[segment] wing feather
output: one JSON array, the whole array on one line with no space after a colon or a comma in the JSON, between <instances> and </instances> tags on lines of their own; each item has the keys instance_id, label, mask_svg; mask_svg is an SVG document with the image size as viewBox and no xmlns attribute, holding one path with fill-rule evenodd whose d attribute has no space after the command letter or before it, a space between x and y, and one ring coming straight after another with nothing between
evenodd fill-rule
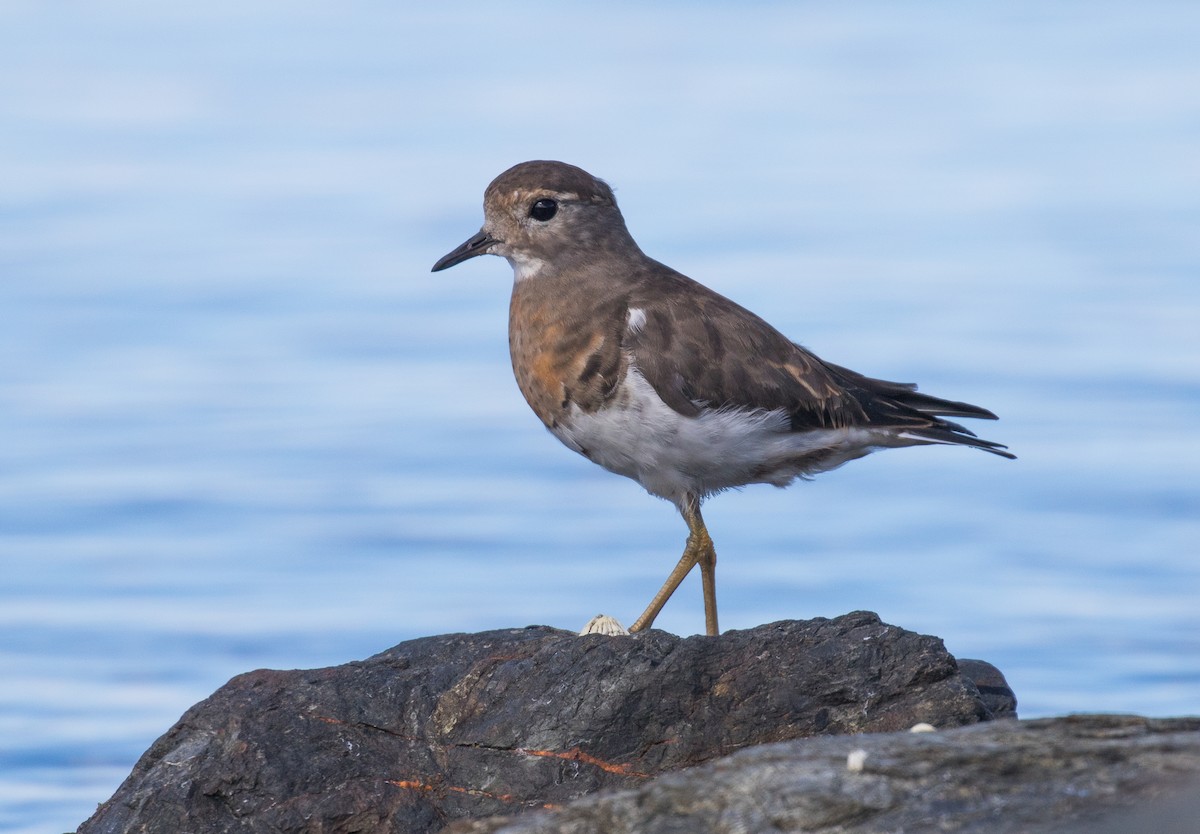
<instances>
[{"instance_id":1,"label":"wing feather","mask_svg":"<svg viewBox=\"0 0 1200 834\"><path fill-rule=\"evenodd\" d=\"M854 427L887 429L916 442L963 444L1010 457L1002 445L978 439L967 429L942 417L996 418L986 409L917 392L916 385L875 379L824 361L791 340L754 313L678 273L669 270L637 284L627 304L642 311L639 326L625 332L625 347L636 367L665 403L681 414L694 417L704 408L783 410L789 415L793 431Z\"/></svg>"}]
</instances>

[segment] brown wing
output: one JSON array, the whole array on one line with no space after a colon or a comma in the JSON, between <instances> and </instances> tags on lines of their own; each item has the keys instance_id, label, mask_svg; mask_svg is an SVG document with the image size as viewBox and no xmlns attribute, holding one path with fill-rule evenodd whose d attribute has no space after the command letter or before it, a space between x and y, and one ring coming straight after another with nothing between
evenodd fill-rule
<instances>
[{"instance_id":1,"label":"brown wing","mask_svg":"<svg viewBox=\"0 0 1200 834\"><path fill-rule=\"evenodd\" d=\"M783 410L790 416L793 431L858 426L891 429L935 442L966 444L1011 458L1001 445L979 439L963 427L940 417L955 416L995 419L995 415L983 408L918 393L915 385L873 379L826 362L789 339L752 312L684 276L656 274L629 297L629 306L643 310L646 322L626 335L626 346L644 377L667 404L682 414L697 415L703 406Z\"/></svg>"},{"instance_id":2,"label":"brown wing","mask_svg":"<svg viewBox=\"0 0 1200 834\"><path fill-rule=\"evenodd\" d=\"M670 275L657 274L629 297L629 307L643 310L646 321L627 335L626 344L642 374L666 403L681 414L696 415L702 407L730 407L774 410L783 409L791 416L794 429L841 427L868 423L870 419L861 402L819 358L794 343L754 313L673 271Z\"/></svg>"}]
</instances>

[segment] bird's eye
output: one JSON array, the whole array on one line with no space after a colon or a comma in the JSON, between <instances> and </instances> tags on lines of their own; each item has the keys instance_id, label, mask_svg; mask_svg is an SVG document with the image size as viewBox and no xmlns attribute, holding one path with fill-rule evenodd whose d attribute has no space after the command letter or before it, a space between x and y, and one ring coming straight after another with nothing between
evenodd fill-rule
<instances>
[{"instance_id":1,"label":"bird's eye","mask_svg":"<svg viewBox=\"0 0 1200 834\"><path fill-rule=\"evenodd\" d=\"M558 205L556 201L548 198L544 198L536 201L531 207L529 213L530 217L538 221L544 222L549 220L554 217L558 209Z\"/></svg>"}]
</instances>

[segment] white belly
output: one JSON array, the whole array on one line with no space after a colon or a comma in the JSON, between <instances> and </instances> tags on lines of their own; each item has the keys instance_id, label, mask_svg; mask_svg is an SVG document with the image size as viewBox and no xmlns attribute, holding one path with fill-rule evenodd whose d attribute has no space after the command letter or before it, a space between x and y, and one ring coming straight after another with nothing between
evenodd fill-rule
<instances>
[{"instance_id":1,"label":"white belly","mask_svg":"<svg viewBox=\"0 0 1200 834\"><path fill-rule=\"evenodd\" d=\"M702 496L729 488L760 482L784 487L797 477L826 471L888 443L886 438L866 429L825 429L801 432L790 431L789 417L782 411L723 409L704 412L695 417L682 416L665 403L636 369L630 366L622 397L611 407L589 414L576 409L553 430L563 443L611 471L635 479L650 492L679 504L686 493Z\"/></svg>"}]
</instances>

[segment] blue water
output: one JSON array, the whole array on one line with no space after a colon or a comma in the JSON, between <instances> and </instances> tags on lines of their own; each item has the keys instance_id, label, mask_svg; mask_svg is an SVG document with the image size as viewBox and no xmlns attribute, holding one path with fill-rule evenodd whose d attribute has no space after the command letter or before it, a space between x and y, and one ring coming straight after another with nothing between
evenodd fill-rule
<instances>
[{"instance_id":1,"label":"blue water","mask_svg":"<svg viewBox=\"0 0 1200 834\"><path fill-rule=\"evenodd\" d=\"M600 610L631 621L677 559L685 529L670 506L560 448L528 411L510 377L505 335L510 269L491 257L431 276L431 263L478 228L482 190L495 174L523 158L564 158L609 179L644 250L757 310L830 361L993 408L1003 420L977 427L1021 456L1015 463L957 448L888 451L784 492L761 486L715 498L705 512L720 553L719 588L724 628L866 609L1003 668L1029 716L1104 709L1162 715L1200 712L1200 233L1200 12L1192 3L794 4L529 5L470 3L415 10L390 3L37 4L0 5L0 830L33 833L71 830L117 787L141 752L188 708L237 673L259 667L314 667L366 656L418 635L543 623L576 628ZM698 584L688 581L658 623L685 635L704 627Z\"/></svg>"}]
</instances>

